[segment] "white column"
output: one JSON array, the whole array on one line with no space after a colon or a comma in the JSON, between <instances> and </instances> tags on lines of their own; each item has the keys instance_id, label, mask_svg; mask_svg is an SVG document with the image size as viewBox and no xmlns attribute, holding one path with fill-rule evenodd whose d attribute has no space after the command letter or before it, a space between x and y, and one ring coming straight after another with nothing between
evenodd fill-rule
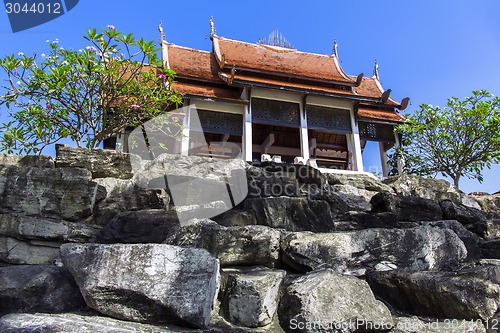
<instances>
[{"instance_id":1,"label":"white column","mask_svg":"<svg viewBox=\"0 0 500 333\"><path fill-rule=\"evenodd\" d=\"M397 166L398 174L401 175L403 174L404 165L405 163L403 158L399 157L397 157ZM401 143L397 134L395 134L395 143L394 147L396 150L401 147Z\"/></svg>"},{"instance_id":2,"label":"white column","mask_svg":"<svg viewBox=\"0 0 500 333\"><path fill-rule=\"evenodd\" d=\"M306 161L310 158L309 141L307 124L305 99L303 99L300 104L300 111L299 115L300 119L300 142L301 154L305 161Z\"/></svg>"},{"instance_id":3,"label":"white column","mask_svg":"<svg viewBox=\"0 0 500 333\"><path fill-rule=\"evenodd\" d=\"M389 173L389 162L386 149L385 150L386 144L383 142L379 142L379 146L381 162L382 170L383 177L388 177Z\"/></svg>"},{"instance_id":4,"label":"white column","mask_svg":"<svg viewBox=\"0 0 500 333\"><path fill-rule=\"evenodd\" d=\"M355 117L354 111L351 107L351 111L350 113L351 117L351 121L352 133L350 136L351 138L351 142L353 170L356 171L363 172L363 167L362 154L360 138L359 133L358 123Z\"/></svg>"},{"instance_id":5,"label":"white column","mask_svg":"<svg viewBox=\"0 0 500 333\"><path fill-rule=\"evenodd\" d=\"M249 105L245 106L243 120L244 122L242 143L243 147L243 157L245 161L251 162L252 160L253 147L252 140L252 118L251 99L251 95L250 97L251 92L247 92L245 89L244 93L250 102Z\"/></svg>"},{"instance_id":6,"label":"white column","mask_svg":"<svg viewBox=\"0 0 500 333\"><path fill-rule=\"evenodd\" d=\"M125 147L126 142L125 141L125 129L124 129L117 134L116 141L115 150L121 152L128 152L128 148L130 147Z\"/></svg>"},{"instance_id":7,"label":"white column","mask_svg":"<svg viewBox=\"0 0 500 333\"><path fill-rule=\"evenodd\" d=\"M183 121L183 125L181 143L181 150L180 154L182 155L186 155L186 157L189 153L189 146L190 126L190 118L191 114L190 109L192 108L188 105L186 112L186 114Z\"/></svg>"}]
</instances>

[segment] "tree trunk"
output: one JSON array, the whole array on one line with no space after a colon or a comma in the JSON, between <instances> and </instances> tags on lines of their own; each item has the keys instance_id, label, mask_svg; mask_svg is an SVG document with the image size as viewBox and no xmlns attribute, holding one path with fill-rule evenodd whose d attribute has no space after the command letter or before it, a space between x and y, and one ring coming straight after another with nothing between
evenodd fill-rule
<instances>
[{"instance_id":1,"label":"tree trunk","mask_svg":"<svg viewBox=\"0 0 500 333\"><path fill-rule=\"evenodd\" d=\"M456 175L458 176L453 177L454 185L457 189L459 189L459 185L460 175Z\"/></svg>"}]
</instances>

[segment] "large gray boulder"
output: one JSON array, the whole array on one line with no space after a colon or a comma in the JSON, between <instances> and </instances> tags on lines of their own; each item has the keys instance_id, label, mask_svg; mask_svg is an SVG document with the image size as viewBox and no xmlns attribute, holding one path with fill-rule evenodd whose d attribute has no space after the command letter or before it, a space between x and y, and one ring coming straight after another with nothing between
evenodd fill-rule
<instances>
[{"instance_id":1,"label":"large gray boulder","mask_svg":"<svg viewBox=\"0 0 500 333\"><path fill-rule=\"evenodd\" d=\"M258 224L265 225L274 228L282 228L291 231L305 231L324 232L333 231L335 227L329 204L326 200L312 200L307 198L291 197L271 197L269 198L261 198L247 199L245 202L245 208L252 210L255 214Z\"/></svg>"},{"instance_id":2,"label":"large gray boulder","mask_svg":"<svg viewBox=\"0 0 500 333\"><path fill-rule=\"evenodd\" d=\"M258 226L224 227L211 220L205 219L203 220L191 220L188 224L181 227L168 236L165 241L166 244L200 248L205 249L218 259L223 267L238 265L244 266L255 265L262 265L272 268L277 266L279 262L280 242L280 231L264 226Z\"/></svg>"},{"instance_id":3,"label":"large gray boulder","mask_svg":"<svg viewBox=\"0 0 500 333\"><path fill-rule=\"evenodd\" d=\"M78 221L90 216L94 211L96 204L106 196L105 188L92 181L88 170L73 168L43 168L33 167L28 169L22 168L9 168L5 175L5 179L0 187L0 213L17 213L27 215L35 215L50 218L59 218L70 221Z\"/></svg>"},{"instance_id":4,"label":"large gray boulder","mask_svg":"<svg viewBox=\"0 0 500 333\"><path fill-rule=\"evenodd\" d=\"M92 149L78 148L74 148L66 145L56 144L56 167L64 167L83 168L88 170L92 173L92 178L107 178L109 177L121 179L128 179L133 177L133 173L132 164L140 165L140 158L137 156L111 150L96 148Z\"/></svg>"},{"instance_id":5,"label":"large gray boulder","mask_svg":"<svg viewBox=\"0 0 500 333\"><path fill-rule=\"evenodd\" d=\"M280 291L280 286L287 272L279 270L259 269L253 269L224 269L222 273L223 284L219 298L221 302L221 311L225 318L237 325L248 327L259 327L267 325L271 323L275 314L277 309Z\"/></svg>"},{"instance_id":6,"label":"large gray boulder","mask_svg":"<svg viewBox=\"0 0 500 333\"><path fill-rule=\"evenodd\" d=\"M59 219L53 219L37 217L12 214L0 214L0 235L12 237L22 240L41 240L67 242L90 242L94 241L100 229L99 227L78 223L70 222Z\"/></svg>"},{"instance_id":7,"label":"large gray boulder","mask_svg":"<svg viewBox=\"0 0 500 333\"><path fill-rule=\"evenodd\" d=\"M106 198L99 202L91 219L92 224L103 225L107 223L119 213L126 211L131 211L157 209L169 210L171 207L171 200L166 190L161 188L157 189L145 189L136 185L133 179L126 180L114 178L98 178L93 180L100 185L106 188L107 194Z\"/></svg>"},{"instance_id":8,"label":"large gray boulder","mask_svg":"<svg viewBox=\"0 0 500 333\"><path fill-rule=\"evenodd\" d=\"M232 209L220 215L213 217L212 219L217 222L217 223L227 227L239 226L256 225L257 223L254 211L247 209Z\"/></svg>"},{"instance_id":9,"label":"large gray boulder","mask_svg":"<svg viewBox=\"0 0 500 333\"><path fill-rule=\"evenodd\" d=\"M116 318L147 323L171 323L185 326L202 328L208 325L219 282L219 262L206 251L201 249L183 248L161 244L117 244L111 245L89 244L66 244L61 247L61 255L63 262L73 275L88 306L102 313Z\"/></svg>"},{"instance_id":10,"label":"large gray boulder","mask_svg":"<svg viewBox=\"0 0 500 333\"><path fill-rule=\"evenodd\" d=\"M441 209L438 203L432 200L419 197L396 195L385 193L379 193L372 197L371 201L372 207L372 212L376 213L389 212L397 216L397 219L401 221L428 221L441 220L443 217Z\"/></svg>"},{"instance_id":11,"label":"large gray boulder","mask_svg":"<svg viewBox=\"0 0 500 333\"><path fill-rule=\"evenodd\" d=\"M94 315L69 313L59 314L47 314L38 313L34 314L11 314L0 318L0 331L3 333L40 333L44 332L57 333L144 333L184 333L193 332L193 330L182 329L177 327L156 326L127 321L122 321L107 317Z\"/></svg>"},{"instance_id":12,"label":"large gray boulder","mask_svg":"<svg viewBox=\"0 0 500 333\"><path fill-rule=\"evenodd\" d=\"M362 331L383 332L392 328L394 323L391 314L386 306L375 298L368 284L364 281L358 278L341 275L329 270L323 270L304 275L292 281L285 289L279 308L280 323L286 332L358 332Z\"/></svg>"},{"instance_id":13,"label":"large gray boulder","mask_svg":"<svg viewBox=\"0 0 500 333\"><path fill-rule=\"evenodd\" d=\"M471 199L472 197L479 205L481 210L485 212L490 212L500 214L500 192L491 195L486 193L475 193L471 195Z\"/></svg>"},{"instance_id":14,"label":"large gray boulder","mask_svg":"<svg viewBox=\"0 0 500 333\"><path fill-rule=\"evenodd\" d=\"M478 209L466 206L462 204L449 200L444 200L439 203L441 207L443 214L443 219L453 220L457 220L465 226L470 230L483 237L487 234L487 217L485 213Z\"/></svg>"},{"instance_id":15,"label":"large gray boulder","mask_svg":"<svg viewBox=\"0 0 500 333\"><path fill-rule=\"evenodd\" d=\"M118 214L104 226L98 235L97 241L101 243L163 243L167 237L180 227L175 211L167 211L158 209L155 210L126 211Z\"/></svg>"},{"instance_id":16,"label":"large gray boulder","mask_svg":"<svg viewBox=\"0 0 500 333\"><path fill-rule=\"evenodd\" d=\"M463 242L452 230L426 226L406 229L370 229L348 232L341 232L316 234L309 232L288 233L282 240L283 262L289 267L301 272L323 268L330 268L337 272L346 274L363 275L368 271L379 270L392 270L398 268L407 269L415 271L424 270L435 270L456 267L466 258L467 252Z\"/></svg>"},{"instance_id":17,"label":"large gray boulder","mask_svg":"<svg viewBox=\"0 0 500 333\"><path fill-rule=\"evenodd\" d=\"M477 319L488 320L499 310L500 300L500 266L492 265L485 265L452 272L437 272L433 271L413 272L404 271L380 272L375 272L368 275L368 280L376 295L390 304L397 310L411 314L435 317L473 320Z\"/></svg>"},{"instance_id":18,"label":"large gray boulder","mask_svg":"<svg viewBox=\"0 0 500 333\"><path fill-rule=\"evenodd\" d=\"M31 216L27 216L11 214L0 214L0 262L12 264L52 264L59 259L59 248L62 243L67 242L91 242L95 240L100 228L93 226L80 223L70 222L59 219L53 219Z\"/></svg>"},{"instance_id":19,"label":"large gray boulder","mask_svg":"<svg viewBox=\"0 0 500 333\"><path fill-rule=\"evenodd\" d=\"M62 243L61 242L30 240L19 240L13 237L3 236L0 235L0 263L28 265L47 265L55 263L60 260L59 252L59 248Z\"/></svg>"},{"instance_id":20,"label":"large gray boulder","mask_svg":"<svg viewBox=\"0 0 500 333\"><path fill-rule=\"evenodd\" d=\"M328 184L333 185L350 186L359 189L365 190L371 192L383 192L394 193L393 188L385 184L374 176L369 175L365 174L345 174L329 173L325 175L327 179Z\"/></svg>"},{"instance_id":21,"label":"large gray boulder","mask_svg":"<svg viewBox=\"0 0 500 333\"><path fill-rule=\"evenodd\" d=\"M171 154L162 154L152 161L145 162L143 168L134 176L137 186L144 188L167 189L174 205L181 224L193 218L209 218L219 215L237 205L245 199L248 193L248 187L246 175L246 162L236 159L230 160L216 159L194 156L186 156Z\"/></svg>"},{"instance_id":22,"label":"large gray boulder","mask_svg":"<svg viewBox=\"0 0 500 333\"><path fill-rule=\"evenodd\" d=\"M372 207L370 203L371 199L377 192L372 192L346 185L333 185L335 186L325 187L324 191L317 195L312 197L313 199L320 200L324 200L329 203L332 216L336 219L343 219L346 214L350 212L369 212Z\"/></svg>"},{"instance_id":23,"label":"large gray boulder","mask_svg":"<svg viewBox=\"0 0 500 333\"><path fill-rule=\"evenodd\" d=\"M16 266L0 267L0 317L9 313L32 312L41 312L56 313L72 311L84 307L85 303L73 278L69 272L64 268L53 266L42 266L20 265Z\"/></svg>"},{"instance_id":24,"label":"large gray boulder","mask_svg":"<svg viewBox=\"0 0 500 333\"><path fill-rule=\"evenodd\" d=\"M402 175L398 176L391 176L384 180L383 183L391 187L397 195L410 196L419 197L436 201L439 201L447 199L460 202L463 194L446 180L427 178L411 175Z\"/></svg>"},{"instance_id":25,"label":"large gray boulder","mask_svg":"<svg viewBox=\"0 0 500 333\"><path fill-rule=\"evenodd\" d=\"M500 239L496 239L498 240L493 240L485 242L481 244L481 248L482 254L484 258L496 259L500 259Z\"/></svg>"}]
</instances>

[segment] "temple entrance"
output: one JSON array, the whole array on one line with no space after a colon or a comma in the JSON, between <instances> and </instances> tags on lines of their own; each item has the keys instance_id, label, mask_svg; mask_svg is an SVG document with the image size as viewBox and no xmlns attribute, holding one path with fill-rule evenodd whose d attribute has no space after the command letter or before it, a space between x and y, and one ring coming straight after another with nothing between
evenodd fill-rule
<instances>
[{"instance_id":1,"label":"temple entrance","mask_svg":"<svg viewBox=\"0 0 500 333\"><path fill-rule=\"evenodd\" d=\"M277 155L281 156L281 160L284 162L294 163L294 157L301 156L300 141L300 134L298 128L260 124L252 124L252 132L253 150L252 159L255 160L260 161L262 154Z\"/></svg>"},{"instance_id":2,"label":"temple entrance","mask_svg":"<svg viewBox=\"0 0 500 333\"><path fill-rule=\"evenodd\" d=\"M309 130L311 157L315 159L318 166L323 168L327 168L345 170L349 169L350 156L347 141L347 135L342 133L329 132L323 131Z\"/></svg>"},{"instance_id":3,"label":"temple entrance","mask_svg":"<svg viewBox=\"0 0 500 333\"><path fill-rule=\"evenodd\" d=\"M281 156L281 161L286 162L293 163L295 158L302 155L300 145L300 105L299 103L259 98L252 98L252 139L253 143L252 150L252 159L260 161L262 154L277 155Z\"/></svg>"}]
</instances>

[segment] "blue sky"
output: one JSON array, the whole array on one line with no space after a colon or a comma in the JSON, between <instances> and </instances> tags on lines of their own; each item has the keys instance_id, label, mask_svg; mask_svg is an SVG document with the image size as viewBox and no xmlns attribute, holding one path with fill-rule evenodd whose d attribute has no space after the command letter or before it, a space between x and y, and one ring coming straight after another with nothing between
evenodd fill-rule
<instances>
[{"instance_id":1,"label":"blue sky","mask_svg":"<svg viewBox=\"0 0 500 333\"><path fill-rule=\"evenodd\" d=\"M462 98L470 94L472 90L485 89L496 95L500 95L500 1L496 0L372 1L254 1L250 2L218 1L158 1L146 0L130 2L82 0L72 11L50 22L23 32L12 34L6 12L0 13L0 57L21 51L27 54L35 52L40 54L47 51L46 40L57 38L65 48L80 48L86 44L82 37L88 27L104 28L111 23L123 32L131 32L148 40L158 40L157 24L162 20L167 40L176 44L210 51L208 19L213 15L218 36L252 42L256 42L278 28L297 50L323 54L331 54L334 38L339 43L339 56L343 68L348 74L356 75L362 72L372 76L374 60L378 59L381 80L385 89L392 88L392 96L398 101L407 96L412 99L408 111L414 110L422 103L444 105L450 96ZM500 190L500 165L486 172L483 184L463 178L460 185L465 192L476 191L496 192ZM365 166L378 165L378 151L365 155Z\"/></svg>"}]
</instances>

